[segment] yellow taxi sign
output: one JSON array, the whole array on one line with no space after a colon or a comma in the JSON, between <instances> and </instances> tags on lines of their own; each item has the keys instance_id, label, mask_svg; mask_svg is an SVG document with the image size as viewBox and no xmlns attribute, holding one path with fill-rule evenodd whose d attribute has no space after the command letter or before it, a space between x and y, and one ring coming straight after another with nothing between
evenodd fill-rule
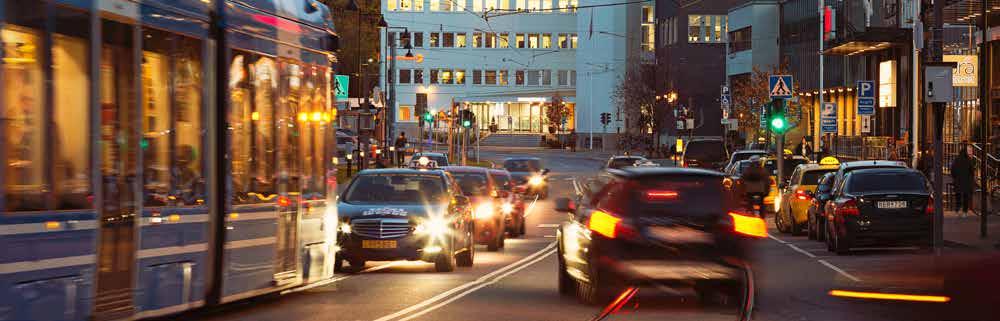
<instances>
[{"instance_id":1,"label":"yellow taxi sign","mask_svg":"<svg viewBox=\"0 0 1000 321\"><path fill-rule=\"evenodd\" d=\"M821 165L838 165L840 164L839 160L835 157L831 156L827 156L827 157L822 158L819 163Z\"/></svg>"},{"instance_id":2,"label":"yellow taxi sign","mask_svg":"<svg viewBox=\"0 0 1000 321\"><path fill-rule=\"evenodd\" d=\"M683 145L683 139L679 138L677 138L675 144L675 151L678 153L682 153L683 151L684 146Z\"/></svg>"},{"instance_id":3,"label":"yellow taxi sign","mask_svg":"<svg viewBox=\"0 0 1000 321\"><path fill-rule=\"evenodd\" d=\"M784 155L791 155L794 153L789 149L784 149Z\"/></svg>"}]
</instances>

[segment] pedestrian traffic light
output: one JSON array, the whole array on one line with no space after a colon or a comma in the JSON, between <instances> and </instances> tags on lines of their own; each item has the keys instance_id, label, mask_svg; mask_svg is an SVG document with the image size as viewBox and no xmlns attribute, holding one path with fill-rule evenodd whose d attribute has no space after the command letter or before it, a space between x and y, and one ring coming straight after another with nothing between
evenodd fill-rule
<instances>
[{"instance_id":1,"label":"pedestrian traffic light","mask_svg":"<svg viewBox=\"0 0 1000 321\"><path fill-rule=\"evenodd\" d=\"M433 122L434 117L432 113L429 111L428 111L424 113L423 117L424 121L429 122Z\"/></svg>"},{"instance_id":2,"label":"pedestrian traffic light","mask_svg":"<svg viewBox=\"0 0 1000 321\"><path fill-rule=\"evenodd\" d=\"M770 105L770 110L767 114L768 123L772 132L780 134L784 133L788 126L787 121L785 117L785 113L784 102L780 100L776 100L775 102Z\"/></svg>"},{"instance_id":3,"label":"pedestrian traffic light","mask_svg":"<svg viewBox=\"0 0 1000 321\"><path fill-rule=\"evenodd\" d=\"M470 128L471 126L471 121L467 119L464 119L462 122L462 126L466 128Z\"/></svg>"}]
</instances>

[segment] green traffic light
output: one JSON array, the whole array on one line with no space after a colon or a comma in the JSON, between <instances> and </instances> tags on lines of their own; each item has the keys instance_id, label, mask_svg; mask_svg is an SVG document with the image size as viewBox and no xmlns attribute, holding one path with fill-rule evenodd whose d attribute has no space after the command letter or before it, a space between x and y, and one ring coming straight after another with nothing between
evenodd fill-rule
<instances>
[{"instance_id":1,"label":"green traffic light","mask_svg":"<svg viewBox=\"0 0 1000 321\"><path fill-rule=\"evenodd\" d=\"M432 114L428 112L424 114L424 119L427 121L432 121L433 119L433 118Z\"/></svg>"},{"instance_id":2,"label":"green traffic light","mask_svg":"<svg viewBox=\"0 0 1000 321\"><path fill-rule=\"evenodd\" d=\"M471 127L471 121L467 120L464 120L463 123L463 127Z\"/></svg>"},{"instance_id":3,"label":"green traffic light","mask_svg":"<svg viewBox=\"0 0 1000 321\"><path fill-rule=\"evenodd\" d=\"M783 118L778 117L773 119L772 119L770 123L772 128L778 130L784 129L785 125L785 122Z\"/></svg>"}]
</instances>

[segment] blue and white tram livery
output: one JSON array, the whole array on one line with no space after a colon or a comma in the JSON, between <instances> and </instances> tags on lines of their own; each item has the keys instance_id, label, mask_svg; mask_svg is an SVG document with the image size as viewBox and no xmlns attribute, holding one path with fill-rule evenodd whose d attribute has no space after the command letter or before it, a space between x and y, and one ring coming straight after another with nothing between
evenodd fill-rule
<instances>
[{"instance_id":1,"label":"blue and white tram livery","mask_svg":"<svg viewBox=\"0 0 1000 321\"><path fill-rule=\"evenodd\" d=\"M0 160L0 320L119 320L161 316L323 282L332 278L336 228L334 138L331 86L337 39L328 8L314 0L4 0L0 2Z\"/></svg>"}]
</instances>

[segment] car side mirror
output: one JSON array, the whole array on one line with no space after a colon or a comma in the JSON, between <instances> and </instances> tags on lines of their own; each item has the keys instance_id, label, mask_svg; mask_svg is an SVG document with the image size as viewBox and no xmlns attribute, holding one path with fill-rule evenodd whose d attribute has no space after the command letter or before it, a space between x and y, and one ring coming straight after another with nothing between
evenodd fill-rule
<instances>
[{"instance_id":1,"label":"car side mirror","mask_svg":"<svg viewBox=\"0 0 1000 321\"><path fill-rule=\"evenodd\" d=\"M564 198L559 198L555 200L555 210L559 212L569 213L573 213L576 209L576 205L574 201L568 198L562 197Z\"/></svg>"},{"instance_id":2,"label":"car side mirror","mask_svg":"<svg viewBox=\"0 0 1000 321\"><path fill-rule=\"evenodd\" d=\"M550 171L550 170L546 168L547 169L542 169L540 173L542 174L540 175L547 175Z\"/></svg>"},{"instance_id":3,"label":"car side mirror","mask_svg":"<svg viewBox=\"0 0 1000 321\"><path fill-rule=\"evenodd\" d=\"M468 206L470 203L470 199L466 196L463 195L459 195L454 197L454 201L455 205L465 207L463 206Z\"/></svg>"}]
</instances>

